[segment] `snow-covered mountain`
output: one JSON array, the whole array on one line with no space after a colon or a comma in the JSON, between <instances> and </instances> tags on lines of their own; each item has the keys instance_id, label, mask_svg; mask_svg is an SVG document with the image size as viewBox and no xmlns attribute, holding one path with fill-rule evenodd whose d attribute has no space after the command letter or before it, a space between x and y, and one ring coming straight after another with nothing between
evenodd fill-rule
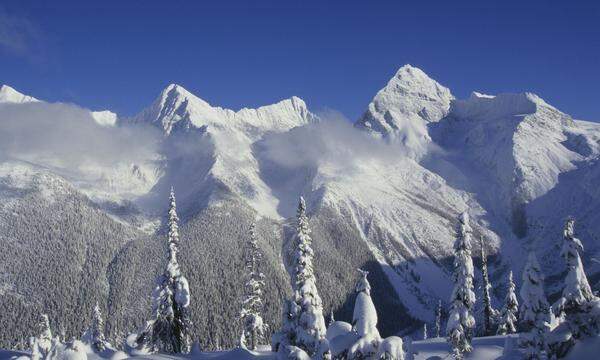
<instances>
[{"instance_id":1,"label":"snow-covered mountain","mask_svg":"<svg viewBox=\"0 0 600 360\"><path fill-rule=\"evenodd\" d=\"M192 293L203 294L194 309L196 328L209 334L205 344L233 341L237 325L217 321L210 302L220 301L220 316L234 318L239 307L241 248L248 224L257 218L270 281L266 291L273 299L267 305L270 323L278 322L281 296L288 289L282 264L286 264L287 224L293 218L298 196L303 195L307 200L315 242L317 279L326 310L333 308L341 319L349 314L356 267L367 267L372 273L373 297L378 310L386 313L380 323L383 334L410 330L422 322L432 322L436 303L449 299L451 260L457 215L469 210L476 240L480 238L490 255L491 282L504 278L508 269L519 273L530 249L537 252L549 277L548 290L556 292L563 266L555 251L565 217L572 215L578 219L577 229L586 248L585 264L593 282L600 279L600 268L588 260L599 252L600 191L596 185L600 179L600 125L571 118L532 93L487 95L474 92L469 99L455 99L451 91L414 66L406 65L378 92L354 127L311 114L303 100L295 97L255 109L231 110L213 106L180 86L170 84L151 105L132 118L121 118L111 113L91 113L99 127L106 130L154 128L161 132L160 147L153 154L120 164L114 171L78 169L82 173L100 171L105 181L83 181L60 168L48 166L42 156L33 161L0 158L0 195L5 204L0 210L1 237L9 244L11 256L28 258L36 255L23 247L26 231L14 236L11 229L24 220L16 208L32 209L39 196L56 199L57 183L85 201L78 205L103 214L116 230L106 236L127 233L127 239L109 243L111 260L93 271L106 274L94 293L113 312L128 313L126 320L108 316L112 335L135 322L151 289L152 271L158 266L159 258L148 270L146 254L156 254L160 249L160 229L153 235L138 231L149 223L160 222L170 186L174 185L182 217L183 270L201 269L189 277ZM15 287L14 270L6 267L0 285L1 293L24 306L48 306L28 278L23 287ZM0 91L0 101L17 107L35 100L4 85ZM54 215L41 213L49 219L69 219L77 214L66 208ZM76 249L87 248L88 242L75 235ZM504 296L503 286L494 287L496 299ZM91 307L91 300L81 298L82 306ZM82 258L97 256L89 249ZM101 229L93 228L95 238Z\"/></svg>"},{"instance_id":2,"label":"snow-covered mountain","mask_svg":"<svg viewBox=\"0 0 600 360\"><path fill-rule=\"evenodd\" d=\"M17 91L11 87L7 85L2 85L0 88L0 103L15 103L19 104L20 103L35 102L40 101L35 98L21 93Z\"/></svg>"},{"instance_id":3,"label":"snow-covered mountain","mask_svg":"<svg viewBox=\"0 0 600 360\"><path fill-rule=\"evenodd\" d=\"M296 97L283 100L275 104L253 109L246 108L236 111L212 106L178 85L172 84L164 90L151 106L127 121L136 124L151 124L161 129L166 137L177 138L167 140L177 148L181 141L197 149L196 154L190 154L194 159L182 158L180 151L168 152L167 156L176 157L181 164L167 173L166 179L179 190L184 208L192 206L186 199L194 198L193 202L207 203L209 197L214 200L219 200L225 189L226 196L232 194L245 200L261 215L276 219L282 218L277 209L279 201L261 175L258 160L253 153L253 145L268 133L280 133L315 122L317 118L309 112L304 101ZM202 181L190 182L188 176L197 177L202 174Z\"/></svg>"},{"instance_id":4,"label":"snow-covered mountain","mask_svg":"<svg viewBox=\"0 0 600 360\"><path fill-rule=\"evenodd\" d=\"M448 114L451 102L454 98L449 89L441 85L419 69L410 65L405 65L399 69L395 75L384 88L379 91L369 105L363 116L356 122L356 126L367 129L377 134L399 142L406 146L413 154L420 155L424 153L431 140L427 128L428 124L437 122Z\"/></svg>"}]
</instances>

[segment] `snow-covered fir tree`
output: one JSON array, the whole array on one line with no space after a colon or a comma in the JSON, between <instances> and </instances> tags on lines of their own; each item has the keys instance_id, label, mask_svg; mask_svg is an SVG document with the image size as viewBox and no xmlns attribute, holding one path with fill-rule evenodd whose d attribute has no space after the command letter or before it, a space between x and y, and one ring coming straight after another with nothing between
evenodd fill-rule
<instances>
[{"instance_id":1,"label":"snow-covered fir tree","mask_svg":"<svg viewBox=\"0 0 600 360\"><path fill-rule=\"evenodd\" d=\"M442 316L442 302L440 299L438 302L438 306L436 311L436 315L435 332L437 338L439 338L441 336Z\"/></svg>"},{"instance_id":2,"label":"snow-covered fir tree","mask_svg":"<svg viewBox=\"0 0 600 360\"><path fill-rule=\"evenodd\" d=\"M93 310L93 314L92 321L89 327L84 334L82 340L87 344L91 346L96 352L100 352L104 351L107 347L107 342L104 333L104 323L100 309L97 302Z\"/></svg>"},{"instance_id":3,"label":"snow-covered fir tree","mask_svg":"<svg viewBox=\"0 0 600 360\"><path fill-rule=\"evenodd\" d=\"M176 210L176 201L173 189L171 189L170 198L170 205L168 215L168 262L163 274L157 278L157 285L153 293L152 318L147 324L144 331L138 336L137 343L150 351L172 353L185 353L189 352L191 344L189 331L191 326L189 318L188 309L190 302L190 293L187 279L182 275L177 259L179 241L178 218Z\"/></svg>"},{"instance_id":4,"label":"snow-covered fir tree","mask_svg":"<svg viewBox=\"0 0 600 360\"><path fill-rule=\"evenodd\" d=\"M549 329L551 318L550 307L545 294L543 286L544 276L534 253L531 252L523 272L522 279L522 285L520 291L521 300L520 315L520 326L526 333L522 334L520 338L520 346L524 348L528 359L541 359L542 353L545 349L545 334Z\"/></svg>"},{"instance_id":5,"label":"snow-covered fir tree","mask_svg":"<svg viewBox=\"0 0 600 360\"><path fill-rule=\"evenodd\" d=\"M574 236L574 219L569 219L566 223L563 235L563 243L561 254L565 260L568 270L561 298L553 305L556 314L561 314L564 320L552 333L548 342L549 350L552 356L561 357L574 345L575 341L585 338L596 336L600 333L600 299L594 295L587 279L579 253L583 248L581 241Z\"/></svg>"},{"instance_id":6,"label":"snow-covered fir tree","mask_svg":"<svg viewBox=\"0 0 600 360\"><path fill-rule=\"evenodd\" d=\"M299 312L300 312L299 306L292 300L285 298L282 309L282 321L280 330L273 334L271 342L272 352L278 352L283 351L285 347L295 345L296 337L296 332Z\"/></svg>"},{"instance_id":7,"label":"snow-covered fir tree","mask_svg":"<svg viewBox=\"0 0 600 360\"><path fill-rule=\"evenodd\" d=\"M565 281L565 286L563 290L562 296L557 303L558 309L565 312L569 311L578 310L579 306L595 299L594 295L587 279L580 256L579 251L583 252L583 246L580 240L574 237L574 220L567 220L564 231L564 240L561 254L565 260L568 271Z\"/></svg>"},{"instance_id":8,"label":"snow-covered fir tree","mask_svg":"<svg viewBox=\"0 0 600 360\"><path fill-rule=\"evenodd\" d=\"M483 328L483 335L486 336L490 335L492 330L492 320L495 314L495 311L492 306L490 293L491 285L489 279L488 269L487 262L487 258L484 245L483 236L480 236L480 255L482 264L481 268L482 276L482 299L484 307L483 310L483 321L484 319Z\"/></svg>"},{"instance_id":9,"label":"snow-covered fir tree","mask_svg":"<svg viewBox=\"0 0 600 360\"><path fill-rule=\"evenodd\" d=\"M463 359L464 353L472 351L471 343L472 333L475 323L475 319L472 312L475 301L475 294L473 290L473 283L474 273L473 262L471 256L471 230L468 213L464 212L459 216L459 225L457 233L457 239L454 245L455 254L454 263L454 270L453 274L454 286L450 301L451 306L446 331L448 337L448 341L451 345L453 349L453 354L456 359Z\"/></svg>"},{"instance_id":10,"label":"snow-covered fir tree","mask_svg":"<svg viewBox=\"0 0 600 360\"><path fill-rule=\"evenodd\" d=\"M427 324L425 322L423 325L423 340L427 340L428 338Z\"/></svg>"},{"instance_id":11,"label":"snow-covered fir tree","mask_svg":"<svg viewBox=\"0 0 600 360\"><path fill-rule=\"evenodd\" d=\"M38 360L46 358L50 352L53 346L57 339L53 338L48 316L45 314L40 314L40 321L37 326L38 336L30 338L31 356L31 360Z\"/></svg>"},{"instance_id":12,"label":"snow-covered fir tree","mask_svg":"<svg viewBox=\"0 0 600 360\"><path fill-rule=\"evenodd\" d=\"M517 319L518 311L518 301L515 292L516 287L513 280L513 274L510 270L508 281L508 290L505 299L505 303L501 311L500 316L497 334L504 335L516 332Z\"/></svg>"},{"instance_id":13,"label":"snow-covered fir tree","mask_svg":"<svg viewBox=\"0 0 600 360\"><path fill-rule=\"evenodd\" d=\"M353 332L357 334L360 339L349 349L348 356L349 359L367 359L377 354L378 347L382 340L377 327L378 318L376 310L370 294L371 287L367 279L368 271L359 270L361 276L357 284L356 289L357 294L354 308L352 326Z\"/></svg>"},{"instance_id":14,"label":"snow-covered fir tree","mask_svg":"<svg viewBox=\"0 0 600 360\"><path fill-rule=\"evenodd\" d=\"M246 282L244 288L244 297L242 303L241 317L243 329L241 345L249 347L251 350L255 350L263 338L268 328L262 317L263 301L264 274L260 272L259 265L262 258L262 254L259 249L255 231L255 223L250 225L248 240L246 246L245 256Z\"/></svg>"},{"instance_id":15,"label":"snow-covered fir tree","mask_svg":"<svg viewBox=\"0 0 600 360\"><path fill-rule=\"evenodd\" d=\"M283 350L282 346L295 346L301 349L313 358L328 357L329 355L325 338L326 332L322 301L318 293L314 271L313 262L314 252L312 248L312 242L306 208L305 200L300 197L297 215L297 224L291 256L291 279L293 294L293 305L288 303L284 307L284 316L281 331L274 335L273 349Z\"/></svg>"}]
</instances>

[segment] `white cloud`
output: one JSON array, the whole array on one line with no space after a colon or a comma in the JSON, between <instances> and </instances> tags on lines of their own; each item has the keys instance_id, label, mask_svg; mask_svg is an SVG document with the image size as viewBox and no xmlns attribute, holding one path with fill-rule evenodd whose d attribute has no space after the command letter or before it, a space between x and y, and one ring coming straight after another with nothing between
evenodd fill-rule
<instances>
[{"instance_id":1,"label":"white cloud","mask_svg":"<svg viewBox=\"0 0 600 360\"><path fill-rule=\"evenodd\" d=\"M27 103L29 104L0 104L0 159L17 159L31 162L41 165L76 171L82 166L96 165L103 167L114 166L119 163L135 163L147 161L157 153L160 139L158 131L149 127L104 127L95 122L88 110L70 104Z\"/></svg>"},{"instance_id":2,"label":"white cloud","mask_svg":"<svg viewBox=\"0 0 600 360\"><path fill-rule=\"evenodd\" d=\"M330 110L319 114L321 121L318 123L294 129L286 133L268 135L260 145L262 156L280 166L288 168L307 167L317 167L324 164L341 168L349 168L363 161L390 161L406 155L406 151L400 146L383 141L364 131L355 128L350 121L338 112Z\"/></svg>"}]
</instances>

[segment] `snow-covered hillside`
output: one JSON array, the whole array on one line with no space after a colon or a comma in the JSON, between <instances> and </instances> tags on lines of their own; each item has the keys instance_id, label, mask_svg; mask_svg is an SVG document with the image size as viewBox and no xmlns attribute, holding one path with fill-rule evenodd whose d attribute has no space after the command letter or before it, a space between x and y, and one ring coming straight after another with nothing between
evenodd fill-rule
<instances>
[{"instance_id":1,"label":"snow-covered hillside","mask_svg":"<svg viewBox=\"0 0 600 360\"><path fill-rule=\"evenodd\" d=\"M193 286L209 286L214 293L229 294L238 275L234 266L221 269L223 259L234 262L236 244L245 224L258 217L273 278L284 278L282 267L286 233L281 228L294 214L298 196L305 196L314 229L318 285L327 288L322 291L325 308L345 316L350 315L347 300L355 279L346 269L368 265L372 274L377 274L373 297L379 311L394 315L381 320L382 333L409 332L424 322L432 323L438 300L447 301L450 293L451 256L457 215L466 210L471 216L475 239L482 238L489 255L491 282L505 277L509 270L521 272L529 249L536 251L549 278L548 288L554 293L564 266L555 254L565 216L577 216L581 238L587 249L584 261L593 283L600 273L600 265L587 261L598 254L600 234L600 193L596 185L600 179L600 124L575 120L531 93L487 95L475 92L467 99L455 99L451 91L414 66L406 65L378 92L354 126L311 113L303 100L295 97L255 109L231 110L213 106L178 85L169 85L150 106L132 118L123 118L109 112L94 112L79 108L67 112L77 120L94 124L84 134L98 134L100 139L116 138L125 148L107 140L93 144L104 150L68 163L55 162L54 143L35 152L0 146L0 195L2 199L0 222L6 230L23 221L15 207L31 209L38 198L50 199L62 185L89 201L84 204L119 226L114 233L139 234L140 227L147 232L158 229L168 188L175 187L182 219L182 240L194 245L197 257L184 255L183 267L206 266L213 278L191 278L192 292L202 292ZM138 250L159 251L153 237L141 234L136 241L111 241L110 275L96 295L106 303L115 302L131 314L142 311L132 300L148 292L151 284L133 282L131 277L144 271L142 259L130 259ZM35 117L37 106L57 107L3 86L0 91L0 126L22 116ZM15 276L9 267L0 282L1 295L22 299L38 295L32 282L20 289L15 286ZM232 329L207 316L197 319L204 330L213 326L221 342ZM36 256L21 248L24 235L0 234L20 257ZM273 296L286 291L288 285L272 283L266 291ZM116 277L133 286L133 295L124 294ZM224 304L223 316L234 316L236 304ZM493 289L493 303L504 296L503 288ZM42 299L40 303L21 301L28 306L47 306ZM87 153L85 144L69 152ZM270 308L279 315L278 300ZM47 264L32 264L41 271Z\"/></svg>"}]
</instances>

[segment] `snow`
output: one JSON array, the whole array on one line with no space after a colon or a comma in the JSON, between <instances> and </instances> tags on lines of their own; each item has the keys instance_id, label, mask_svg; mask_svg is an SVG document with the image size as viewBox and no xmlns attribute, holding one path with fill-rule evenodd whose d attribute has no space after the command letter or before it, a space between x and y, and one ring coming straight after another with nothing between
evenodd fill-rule
<instances>
[{"instance_id":1,"label":"snow","mask_svg":"<svg viewBox=\"0 0 600 360\"><path fill-rule=\"evenodd\" d=\"M353 315L353 329L359 336L364 337L368 336L375 340L379 340L380 336L377 327L378 318L374 303L373 302L370 295L370 285L367 279L368 272L361 270L361 278L358 283L356 288L357 294Z\"/></svg>"},{"instance_id":2,"label":"snow","mask_svg":"<svg viewBox=\"0 0 600 360\"><path fill-rule=\"evenodd\" d=\"M497 359L507 360L512 359L517 360L523 357L519 354L514 354L509 357L502 357L506 336L492 336L483 338L474 338L472 344L474 349L470 354L466 355L466 359L488 360ZM423 341L414 341L412 344L413 351L415 352L414 359L419 360L450 359L452 353L450 347L444 338L435 338Z\"/></svg>"},{"instance_id":3,"label":"snow","mask_svg":"<svg viewBox=\"0 0 600 360\"><path fill-rule=\"evenodd\" d=\"M131 119L117 119L113 113L91 112L97 122L108 127L130 123L153 124L171 141L187 148L182 135L188 133L195 146L175 160L150 153L146 162L119 164L108 169L90 164L82 165L77 174L38 164L1 160L0 175L3 180L19 188L38 186L50 198L65 187L76 188L98 203L131 201L151 220L156 210L150 199L155 195L163 195L172 183L178 188L182 211L225 201L224 189L254 208L259 215L277 220L290 217L297 195L303 194L314 209L331 208L358 230L360 236L381 266L410 316L432 324L438 300L449 298L451 290L450 273L443 260L452 255L455 219L459 212L469 209L475 234L484 234L490 257L500 252L497 263L490 268L499 278L512 270L521 272L530 247L537 251L544 270L549 269L548 279L562 270L547 253L555 252L557 228L552 225L572 211L584 220L591 234L599 230L600 219L596 210L600 195L597 185L599 179L600 125L572 119L532 93L488 95L474 92L469 99L456 100L450 91L416 67L408 65L399 69L386 86L377 93L356 126L374 136L373 142L364 142L339 135L335 129L326 131L323 137L328 146L317 163L282 166L275 164L259 150L267 136L285 135L283 143L296 137L298 128L324 132L325 127L312 127L318 119L300 98L294 97L263 107L236 111L214 106L176 84L169 85L150 107ZM0 102L22 103L37 100L4 85L0 90ZM600 247L591 236L581 236L591 257L598 253ZM523 216L524 224L516 233L513 218ZM313 142L298 149L298 157L315 147ZM179 159L186 165L182 171L172 170ZM522 215L515 211L515 204L525 207ZM597 273L600 267L583 262ZM10 201L2 201L0 206L10 206ZM556 204L570 202L561 209Z\"/></svg>"},{"instance_id":4,"label":"snow","mask_svg":"<svg viewBox=\"0 0 600 360\"><path fill-rule=\"evenodd\" d=\"M287 131L295 127L315 122L317 118L309 112L304 101L296 97L292 97L274 104L253 109L246 108L236 111L212 106L177 84L170 84L152 105L133 118L125 121L132 123L150 123L162 129L166 136L195 131L207 134L212 153L207 162L197 164L198 169L210 168L205 181L198 185L198 189L204 188L211 180L215 180L246 200L261 215L276 219L282 218L277 209L279 202L260 174L259 163L254 154L253 145L267 133ZM210 201L221 200L217 198Z\"/></svg>"},{"instance_id":5,"label":"snow","mask_svg":"<svg viewBox=\"0 0 600 360\"><path fill-rule=\"evenodd\" d=\"M105 111L91 111L91 114L93 118L99 125L104 126L116 126L117 122L117 114L107 110L103 110Z\"/></svg>"},{"instance_id":6,"label":"snow","mask_svg":"<svg viewBox=\"0 0 600 360\"><path fill-rule=\"evenodd\" d=\"M385 356L391 357L397 360L403 360L404 358L403 342L401 338L394 336L390 336L382 341L377 352L376 359L381 359Z\"/></svg>"},{"instance_id":7,"label":"snow","mask_svg":"<svg viewBox=\"0 0 600 360\"><path fill-rule=\"evenodd\" d=\"M337 337L343 335L350 333L352 329L352 325L346 322L340 321L334 321L327 329L326 336L327 340L331 341Z\"/></svg>"},{"instance_id":8,"label":"snow","mask_svg":"<svg viewBox=\"0 0 600 360\"><path fill-rule=\"evenodd\" d=\"M212 352L199 352L184 357L180 356L158 354L131 356L132 358L161 360L174 359L208 360L248 360L253 359L274 360L278 359L277 354L265 350L253 351L241 348ZM473 352L467 355L466 359L481 360L493 360L497 359L508 360L517 360L522 359L522 355L518 350L514 351L508 356L502 357L507 336L492 336L473 339ZM412 342L413 355L416 360L450 359L451 350L444 338L434 338L428 340ZM402 339L393 336L383 340L380 346L379 354L383 351L396 352L401 349ZM91 360L121 358L125 353L112 351L100 356L92 352L88 349L87 358ZM597 340L592 339L576 347L576 354L585 351L594 351L598 344ZM0 350L0 359L10 359L16 356L28 354L12 351ZM508 336L515 341L519 335ZM586 357L570 357L574 359L583 359Z\"/></svg>"},{"instance_id":9,"label":"snow","mask_svg":"<svg viewBox=\"0 0 600 360\"><path fill-rule=\"evenodd\" d=\"M453 97L449 90L430 78L421 70L410 65L405 65L399 69L395 75L384 88L380 90L368 106L368 110L355 125L401 143L412 155L419 156L423 154L431 140L428 134L427 124L431 122L437 122L447 114Z\"/></svg>"},{"instance_id":10,"label":"snow","mask_svg":"<svg viewBox=\"0 0 600 360\"><path fill-rule=\"evenodd\" d=\"M19 104L33 102L38 102L39 100L31 96L25 95L19 92L11 87L7 85L2 85L0 88L0 103L12 103Z\"/></svg>"}]
</instances>

